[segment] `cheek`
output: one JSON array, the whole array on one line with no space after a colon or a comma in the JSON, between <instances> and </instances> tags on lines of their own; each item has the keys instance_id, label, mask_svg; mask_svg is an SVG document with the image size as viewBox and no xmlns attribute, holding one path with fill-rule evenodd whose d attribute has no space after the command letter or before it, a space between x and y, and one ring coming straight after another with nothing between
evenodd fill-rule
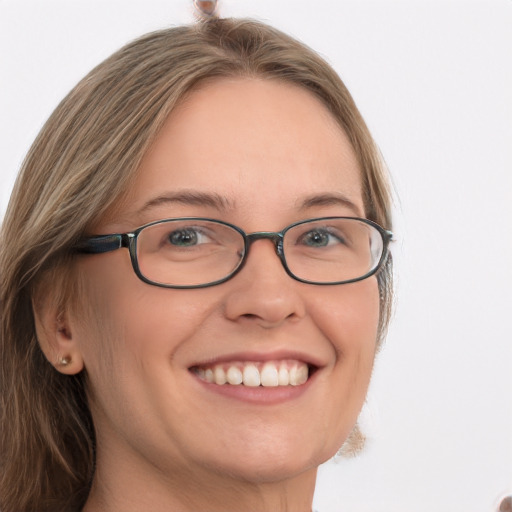
<instances>
[{"instance_id":1,"label":"cheek","mask_svg":"<svg viewBox=\"0 0 512 512\"><path fill-rule=\"evenodd\" d=\"M354 426L364 401L371 377L376 351L379 316L379 295L377 283L373 277L356 283L334 287L315 304L313 313L317 321L317 325L331 344L334 352L332 364L325 376L325 383L329 389L331 403L329 407L325 408L326 420L332 427L330 431L332 444L337 450Z\"/></svg>"},{"instance_id":2,"label":"cheek","mask_svg":"<svg viewBox=\"0 0 512 512\"><path fill-rule=\"evenodd\" d=\"M331 342L339 358L346 357L350 354L359 354L363 356L368 353L373 357L376 347L379 319L379 292L376 279L372 277L359 282L329 288L326 293L321 294L320 298L311 305L312 315L316 320L317 325Z\"/></svg>"},{"instance_id":3,"label":"cheek","mask_svg":"<svg viewBox=\"0 0 512 512\"><path fill-rule=\"evenodd\" d=\"M199 294L194 290L173 290L148 285L139 280L132 269L128 255L120 251L116 254L100 255L84 260L80 270L84 298L77 309L80 345L91 382L103 382L114 370L118 373L141 372L142 366L170 360L177 349L194 335L218 305L208 293Z\"/></svg>"}]
</instances>

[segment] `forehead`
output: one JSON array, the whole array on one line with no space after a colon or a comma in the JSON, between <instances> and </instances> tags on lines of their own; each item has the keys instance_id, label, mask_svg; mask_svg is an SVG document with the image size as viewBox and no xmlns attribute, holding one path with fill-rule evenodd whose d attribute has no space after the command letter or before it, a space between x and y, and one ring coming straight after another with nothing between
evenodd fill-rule
<instances>
[{"instance_id":1,"label":"forehead","mask_svg":"<svg viewBox=\"0 0 512 512\"><path fill-rule=\"evenodd\" d=\"M171 114L144 158L131 191L131 210L139 210L153 198L167 192L213 193L222 197L228 206L254 212L293 209L307 196L316 194L339 193L357 205L363 216L360 170L355 153L345 134L323 103L310 92L298 86L274 80L240 78L224 79L203 84L188 95Z\"/></svg>"}]
</instances>

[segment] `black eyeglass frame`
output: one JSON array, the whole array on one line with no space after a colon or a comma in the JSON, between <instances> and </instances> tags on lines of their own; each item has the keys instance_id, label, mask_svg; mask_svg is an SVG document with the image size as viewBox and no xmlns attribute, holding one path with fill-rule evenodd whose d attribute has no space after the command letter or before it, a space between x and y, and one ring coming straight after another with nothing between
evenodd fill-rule
<instances>
[{"instance_id":1,"label":"black eyeglass frame","mask_svg":"<svg viewBox=\"0 0 512 512\"><path fill-rule=\"evenodd\" d=\"M289 225L279 232L267 232L267 231L247 233L237 226L230 223L215 219L203 217L187 217L169 218L151 222L139 227L132 232L102 235L83 238L75 245L74 250L82 254L101 254L113 251L124 247L128 249L133 269L138 278L148 284L164 288L179 289L190 289L211 287L226 282L237 274L244 266L248 256L251 244L256 240L267 239L271 240L274 245L277 254L287 274L295 280L303 283L317 285L335 285L346 284L361 281L377 273L383 265L389 255L389 244L393 239L393 233L370 220L357 217L330 216L303 220ZM164 223L171 221L203 221L212 222L232 228L242 236L244 243L244 252L239 263L230 274L221 279L207 283L195 285L170 285L150 280L142 274L139 266L137 252L137 239L141 231L151 226ZM360 277L347 280L332 282L320 282L305 280L292 273L287 264L283 247L284 237L287 231L297 226L311 222L333 220L355 220L369 225L377 230L382 238L383 244L382 253L379 261L373 269Z\"/></svg>"}]
</instances>

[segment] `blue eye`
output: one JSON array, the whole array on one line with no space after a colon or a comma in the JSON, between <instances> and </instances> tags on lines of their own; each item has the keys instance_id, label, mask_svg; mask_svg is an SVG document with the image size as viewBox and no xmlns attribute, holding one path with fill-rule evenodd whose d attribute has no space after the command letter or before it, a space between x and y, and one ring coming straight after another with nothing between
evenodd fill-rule
<instances>
[{"instance_id":1,"label":"blue eye","mask_svg":"<svg viewBox=\"0 0 512 512\"><path fill-rule=\"evenodd\" d=\"M171 244L176 246L187 247L196 245L201 242L202 236L196 229L189 228L185 228L171 232L168 236L168 240Z\"/></svg>"},{"instance_id":2,"label":"blue eye","mask_svg":"<svg viewBox=\"0 0 512 512\"><path fill-rule=\"evenodd\" d=\"M340 237L334 235L328 231L324 229L316 229L303 234L300 238L300 243L315 248L325 247L339 243L345 243Z\"/></svg>"}]
</instances>

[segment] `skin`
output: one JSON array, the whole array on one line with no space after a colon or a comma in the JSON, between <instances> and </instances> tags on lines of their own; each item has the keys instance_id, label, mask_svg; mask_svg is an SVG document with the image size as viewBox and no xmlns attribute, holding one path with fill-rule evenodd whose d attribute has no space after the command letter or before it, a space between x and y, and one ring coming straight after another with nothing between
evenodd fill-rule
<instances>
[{"instance_id":1,"label":"skin","mask_svg":"<svg viewBox=\"0 0 512 512\"><path fill-rule=\"evenodd\" d=\"M79 272L85 282L83 308L71 308L55 323L54 338L44 349L54 363L59 353L71 358L71 364L58 369L68 374L87 369L92 412L98 437L97 470L85 512L132 511L310 511L318 465L333 456L353 428L365 396L374 360L379 310L378 289L375 276L350 285L316 286L296 282L286 274L269 240L254 242L245 267L233 279L214 287L192 290L170 290L144 284L133 272L126 249L80 259ZM221 79L199 87L174 111L144 159L128 200L94 230L98 233L126 232L153 220L182 216L204 216L232 222L248 232L278 230L296 221L313 217L343 215L364 217L359 164L347 138L325 107L310 93L294 85L272 81L241 79ZM252 403L211 392L189 372L190 365L235 353L265 356L291 352L316 359L319 369L303 394L279 403ZM221 195L224 205L186 200L162 201L147 207L156 197L184 192ZM303 206L313 196L322 198Z\"/></svg>"}]
</instances>

